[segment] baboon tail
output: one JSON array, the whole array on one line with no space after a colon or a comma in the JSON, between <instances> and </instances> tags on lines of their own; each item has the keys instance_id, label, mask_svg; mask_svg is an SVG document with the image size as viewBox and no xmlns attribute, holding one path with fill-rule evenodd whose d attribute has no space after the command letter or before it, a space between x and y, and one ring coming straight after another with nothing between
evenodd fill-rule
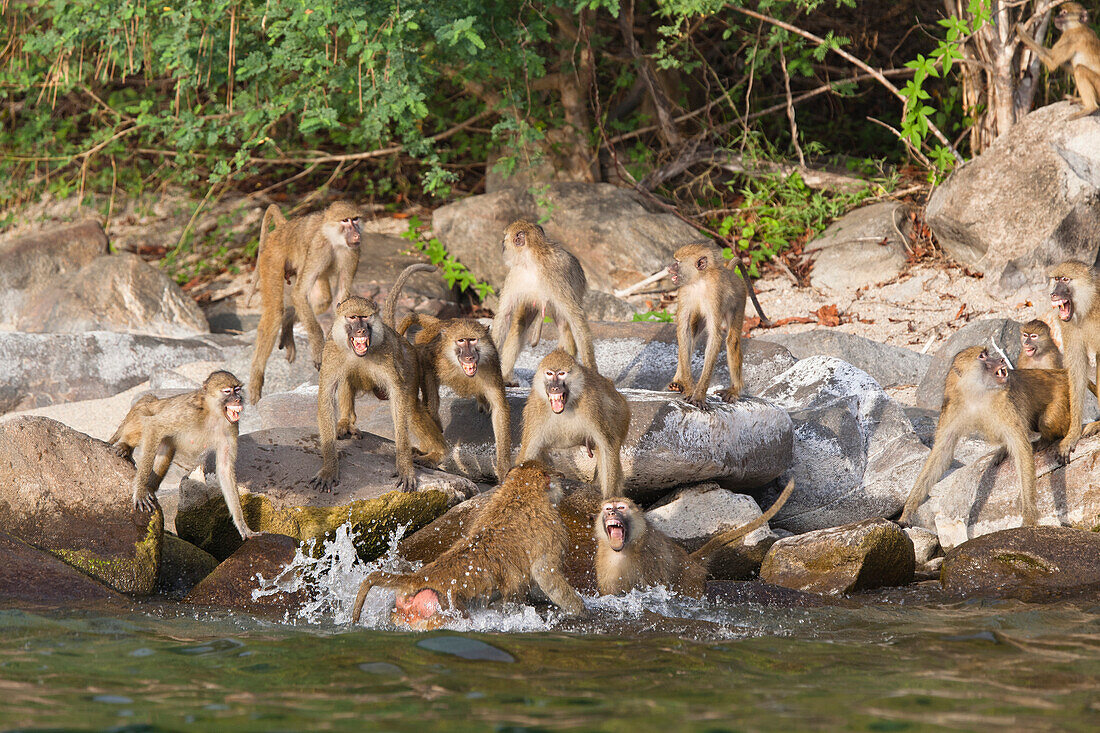
<instances>
[{"instance_id":1,"label":"baboon tail","mask_svg":"<svg viewBox=\"0 0 1100 733\"><path fill-rule=\"evenodd\" d=\"M396 329L400 335L405 335L409 328L415 325L421 329L438 323L439 319L429 315L412 312L406 315Z\"/></svg>"},{"instance_id":2,"label":"baboon tail","mask_svg":"<svg viewBox=\"0 0 1100 733\"><path fill-rule=\"evenodd\" d=\"M265 211L261 221L261 226L257 251L257 268L254 268L249 287L249 293L246 299L245 306L250 306L254 298L258 288L258 265L272 222L279 226L287 222L285 218L276 204L271 204Z\"/></svg>"},{"instance_id":3,"label":"baboon tail","mask_svg":"<svg viewBox=\"0 0 1100 733\"><path fill-rule=\"evenodd\" d=\"M385 324L391 328L395 328L395 312L397 299L407 280L411 275L417 272L433 272L437 270L435 266L427 264L421 263L407 266L398 277L386 298L382 312L382 319Z\"/></svg>"},{"instance_id":4,"label":"baboon tail","mask_svg":"<svg viewBox=\"0 0 1100 733\"><path fill-rule=\"evenodd\" d=\"M788 482L783 491L769 509L760 516L740 527L718 534L691 555L706 565L711 555L718 550L740 540L745 536L767 523L783 506L793 491L794 483L793 479Z\"/></svg>"}]
</instances>

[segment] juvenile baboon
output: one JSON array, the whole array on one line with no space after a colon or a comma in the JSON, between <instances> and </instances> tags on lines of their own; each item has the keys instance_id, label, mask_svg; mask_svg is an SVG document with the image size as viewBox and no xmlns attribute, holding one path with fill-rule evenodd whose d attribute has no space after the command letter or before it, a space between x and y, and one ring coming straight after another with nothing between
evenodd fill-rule
<instances>
[{"instance_id":1,"label":"juvenile baboon","mask_svg":"<svg viewBox=\"0 0 1100 733\"><path fill-rule=\"evenodd\" d=\"M1049 326L1041 320L1035 318L1021 326L1021 352L1016 366L1021 369L1064 369L1062 354L1053 340Z\"/></svg>"},{"instance_id":2,"label":"juvenile baboon","mask_svg":"<svg viewBox=\"0 0 1100 733\"><path fill-rule=\"evenodd\" d=\"M709 244L691 244L678 249L669 268L674 285L678 285L676 324L678 347L678 365L673 381L668 384L667 390L684 393L686 402L704 408L724 331L730 386L718 393L724 402L736 402L742 390L742 355L740 342L745 310L746 284L734 271L727 267L721 249ZM695 337L705 325L707 335L704 362L698 382L692 382L691 363Z\"/></svg>"},{"instance_id":3,"label":"juvenile baboon","mask_svg":"<svg viewBox=\"0 0 1100 733\"><path fill-rule=\"evenodd\" d=\"M1075 2L1068 2L1061 5L1053 23L1061 32L1061 36L1049 50L1045 49L1028 34L1020 23L1016 25L1016 31L1021 41L1034 52L1048 70L1053 71L1068 62L1083 108L1068 119L1073 120L1090 115L1097 111L1100 98L1100 37L1087 25L1088 13L1083 6Z\"/></svg>"},{"instance_id":4,"label":"juvenile baboon","mask_svg":"<svg viewBox=\"0 0 1100 733\"><path fill-rule=\"evenodd\" d=\"M597 473L604 498L621 494L624 484L620 452L629 430L630 409L626 400L615 388L613 383L592 368L588 368L561 349L556 349L542 359L535 372L531 391L524 408L520 460L544 460L548 449L584 446L591 452L594 446L599 452Z\"/></svg>"},{"instance_id":5,"label":"juvenile baboon","mask_svg":"<svg viewBox=\"0 0 1100 733\"><path fill-rule=\"evenodd\" d=\"M1007 455L1013 459L1019 483L1024 526L1034 526L1038 520L1034 458L1028 431L1038 432L1043 441L1052 442L1065 436L1070 427L1069 391L1064 373L1058 370L1030 369L1009 370L1003 358L990 354L984 347L976 346L964 350L955 356L946 380L943 404L932 448L906 501L899 523L908 524L934 484L951 464L958 440L970 435L977 435L999 447L994 462L999 462Z\"/></svg>"},{"instance_id":6,"label":"juvenile baboon","mask_svg":"<svg viewBox=\"0 0 1100 733\"><path fill-rule=\"evenodd\" d=\"M493 339L499 342L502 375L505 383L512 383L514 365L522 346L523 334L533 323L537 323L531 344L536 344L544 316L553 316L559 331L559 346L590 368L595 368L594 348L588 323L582 304L587 286L587 281L580 263L574 255L559 245L548 240L541 226L520 220L508 226L502 242L502 251L505 262L510 268L500 293L498 309L492 325Z\"/></svg>"},{"instance_id":7,"label":"juvenile baboon","mask_svg":"<svg viewBox=\"0 0 1100 733\"><path fill-rule=\"evenodd\" d=\"M257 259L253 282L253 294L258 287L261 296L262 312L257 331L254 355L251 367L249 391L253 405L262 395L266 363L274 346L278 330L281 326L280 348L285 348L288 361L294 362L296 351L293 335L293 325L296 318L302 322L308 333L311 356L316 367L320 368L324 336L315 314L326 312L332 299L331 278L336 277L336 302L346 298L357 269L361 237L358 212L352 204L338 200L323 211L290 220L285 219L276 205L269 206L262 220ZM289 284L294 277L290 308L284 307L284 281Z\"/></svg>"},{"instance_id":8,"label":"juvenile baboon","mask_svg":"<svg viewBox=\"0 0 1100 733\"><path fill-rule=\"evenodd\" d=\"M209 450L215 451L217 479L235 526L243 539L259 534L249 529L243 515L237 486L235 469L240 417L243 405L242 383L228 371L215 371L208 376L199 389L188 393L161 399L146 394L133 405L109 441L118 455L133 461L134 448L140 448L133 483L133 505L137 508L151 511L156 505L154 495L173 461L188 471L194 470Z\"/></svg>"},{"instance_id":9,"label":"juvenile baboon","mask_svg":"<svg viewBox=\"0 0 1100 733\"><path fill-rule=\"evenodd\" d=\"M420 377L418 358L412 345L393 330L392 323L395 303L404 281L414 272L436 269L427 265L412 265L402 272L389 294L381 314L372 300L352 295L337 305L335 320L324 348L318 388L318 426L323 468L310 480L310 485L317 490L328 492L339 482L339 468L335 441L337 437L361 435L355 426L354 400L357 394L370 390L382 389L389 396L396 448L397 486L402 491L414 491L417 485L408 433L410 426L426 451L424 459L437 464L444 456L445 446L440 429L417 399Z\"/></svg>"},{"instance_id":10,"label":"juvenile baboon","mask_svg":"<svg viewBox=\"0 0 1100 733\"><path fill-rule=\"evenodd\" d=\"M650 524L643 511L630 499L619 497L605 501L595 519L594 534L597 541L596 570L598 588L602 595L619 595L634 589L662 585L680 594L698 598L704 594L709 565L716 552L737 542L769 521L783 506L793 490L793 479L768 510L745 525L718 534L693 553L689 553L658 529Z\"/></svg>"},{"instance_id":11,"label":"juvenile baboon","mask_svg":"<svg viewBox=\"0 0 1100 733\"><path fill-rule=\"evenodd\" d=\"M565 578L563 567L568 535L557 506L563 496L558 476L541 463L530 460L510 470L502 484L475 517L467 532L435 560L416 571L402 574L382 572L373 573L361 583L352 612L353 622L358 622L368 592L375 584L397 590L396 610L409 625L438 620L439 614L455 609L463 612L475 601L487 603L499 598L506 601L523 599L532 589L537 589L568 614L577 615L584 611L583 600Z\"/></svg>"},{"instance_id":12,"label":"juvenile baboon","mask_svg":"<svg viewBox=\"0 0 1100 733\"><path fill-rule=\"evenodd\" d=\"M1089 360L1100 351L1100 299L1096 298L1100 282L1092 269L1080 262L1069 261L1056 266L1050 274L1052 306L1059 318L1064 347L1063 358L1069 380L1069 405L1068 430L1059 447L1060 456L1067 464L1082 434L1083 407L1089 387ZM1100 360L1097 365L1097 381L1100 382Z\"/></svg>"},{"instance_id":13,"label":"juvenile baboon","mask_svg":"<svg viewBox=\"0 0 1100 733\"><path fill-rule=\"evenodd\" d=\"M487 328L474 319L455 319L441 320L413 312L404 318L398 329L403 336L414 323L421 327L413 339L419 360L421 398L434 421L442 428L439 412L439 387L441 383L451 388L459 397L475 397L482 411L491 413L496 446L496 474L501 481L511 466L510 406L507 400L497 352Z\"/></svg>"}]
</instances>

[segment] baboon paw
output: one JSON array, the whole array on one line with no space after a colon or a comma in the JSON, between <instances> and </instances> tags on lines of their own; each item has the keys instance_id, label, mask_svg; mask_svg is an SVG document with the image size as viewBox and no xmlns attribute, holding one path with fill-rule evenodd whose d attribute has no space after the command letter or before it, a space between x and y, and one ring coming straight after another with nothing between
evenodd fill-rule
<instances>
[{"instance_id":1,"label":"baboon paw","mask_svg":"<svg viewBox=\"0 0 1100 733\"><path fill-rule=\"evenodd\" d=\"M135 510L140 511L153 512L156 507L156 502L152 494L146 492L143 494L138 494L133 497L133 505Z\"/></svg>"},{"instance_id":2,"label":"baboon paw","mask_svg":"<svg viewBox=\"0 0 1100 733\"><path fill-rule=\"evenodd\" d=\"M719 395L722 401L726 403L734 403L739 400L740 390L734 390L731 388L727 388L727 389L719 391Z\"/></svg>"},{"instance_id":3,"label":"baboon paw","mask_svg":"<svg viewBox=\"0 0 1100 733\"><path fill-rule=\"evenodd\" d=\"M417 491L417 480L414 473L410 473L410 475L399 475L394 488L404 493L411 493Z\"/></svg>"},{"instance_id":4,"label":"baboon paw","mask_svg":"<svg viewBox=\"0 0 1100 733\"><path fill-rule=\"evenodd\" d=\"M133 455L133 449L124 445L116 445L111 449L116 455L126 460L132 464L134 464Z\"/></svg>"},{"instance_id":5,"label":"baboon paw","mask_svg":"<svg viewBox=\"0 0 1100 733\"><path fill-rule=\"evenodd\" d=\"M242 540L247 540L251 538L260 536L263 534L262 532L254 531L246 527L243 529L239 529Z\"/></svg>"},{"instance_id":6,"label":"baboon paw","mask_svg":"<svg viewBox=\"0 0 1100 733\"><path fill-rule=\"evenodd\" d=\"M675 392L680 393L684 393L685 391L684 385L678 381L672 381L666 386L667 391Z\"/></svg>"},{"instance_id":7,"label":"baboon paw","mask_svg":"<svg viewBox=\"0 0 1100 733\"><path fill-rule=\"evenodd\" d=\"M322 472L320 472L309 481L310 488L323 493L332 493L334 486L338 483L338 479L327 475Z\"/></svg>"},{"instance_id":8,"label":"baboon paw","mask_svg":"<svg viewBox=\"0 0 1100 733\"><path fill-rule=\"evenodd\" d=\"M693 395L685 397L685 402L700 409L707 409L706 395L705 394L701 396Z\"/></svg>"},{"instance_id":9,"label":"baboon paw","mask_svg":"<svg viewBox=\"0 0 1100 733\"><path fill-rule=\"evenodd\" d=\"M362 438L363 434L358 428L353 427L337 429L336 439L348 439L346 438L357 439Z\"/></svg>"}]
</instances>

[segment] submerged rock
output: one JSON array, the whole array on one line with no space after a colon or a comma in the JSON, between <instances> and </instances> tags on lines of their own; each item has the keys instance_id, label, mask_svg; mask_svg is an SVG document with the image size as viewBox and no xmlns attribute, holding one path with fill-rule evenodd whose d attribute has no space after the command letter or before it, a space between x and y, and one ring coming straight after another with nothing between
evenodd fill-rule
<instances>
[{"instance_id":1,"label":"submerged rock","mask_svg":"<svg viewBox=\"0 0 1100 733\"><path fill-rule=\"evenodd\" d=\"M0 554L4 558L0 565L0 608L36 606L55 608L63 606L69 608L75 605L108 602L126 602L125 598L49 553L35 548L5 533L0 532Z\"/></svg>"},{"instance_id":2,"label":"submerged rock","mask_svg":"<svg viewBox=\"0 0 1100 733\"><path fill-rule=\"evenodd\" d=\"M208 341L196 339L172 339L141 335L95 332L76 334L33 334L14 332L0 332L0 413L46 406L51 404L108 397L145 381L155 369L199 361L220 360L220 349Z\"/></svg>"},{"instance_id":3,"label":"submerged rock","mask_svg":"<svg viewBox=\"0 0 1100 733\"><path fill-rule=\"evenodd\" d=\"M976 537L1022 525L1018 478L1013 461L1007 459L993 466L991 455L956 470L934 485L928 498L913 516L913 523L938 533L942 546L948 549ZM1067 525L1083 529L1096 529L1100 510L1100 437L1092 437L1079 442L1069 464L1063 466L1057 454L1057 445L1035 452L1037 506L1040 524Z\"/></svg>"},{"instance_id":4,"label":"submerged rock","mask_svg":"<svg viewBox=\"0 0 1100 733\"><path fill-rule=\"evenodd\" d=\"M753 488L771 481L789 465L792 447L791 421L785 412L758 398L744 398L732 405L714 401L704 410L689 405L673 393L622 389L632 412L629 432L621 454L627 496L640 501L652 501L689 478L695 481L721 479L724 486ZM443 397L439 408L449 452L444 467L480 481L495 481L495 449L490 416L479 413L475 400ZM576 481L592 481L599 458L597 450L590 458L585 447L549 452L551 465ZM518 458L521 442L522 414L529 390L514 387L507 392L511 411L513 455ZM394 433L388 405L360 416L359 425L362 429L391 439Z\"/></svg>"},{"instance_id":5,"label":"submerged rock","mask_svg":"<svg viewBox=\"0 0 1100 733\"><path fill-rule=\"evenodd\" d=\"M133 254L117 254L95 259L70 278L57 281L27 297L18 320L18 329L27 332L54 332L77 333L102 330L149 334L153 336L182 338L209 331L208 323L200 308L165 273Z\"/></svg>"},{"instance_id":6,"label":"submerged rock","mask_svg":"<svg viewBox=\"0 0 1100 733\"><path fill-rule=\"evenodd\" d=\"M12 536L56 556L116 590L137 595L149 594L154 591L161 554L164 518L159 507L152 513L132 509L131 490L134 469L128 462L114 454L106 443L81 434L55 421L39 417L22 417L0 424L0 527Z\"/></svg>"},{"instance_id":7,"label":"submerged rock","mask_svg":"<svg viewBox=\"0 0 1100 733\"><path fill-rule=\"evenodd\" d=\"M209 605L244 611L254 611L272 609L293 614L308 599L305 591L299 590L292 592L280 591L255 597L253 592L261 588L258 575L267 580L272 580L281 574L295 557L298 544L297 539L278 534L264 534L245 541L232 555L222 562L184 598L184 602L199 605Z\"/></svg>"},{"instance_id":8,"label":"submerged rock","mask_svg":"<svg viewBox=\"0 0 1100 733\"><path fill-rule=\"evenodd\" d=\"M946 592L967 596L990 597L1012 597L1027 601L1051 600L1057 597L1088 594L1091 599L1100 588L1100 534L1084 530L1060 527L1032 527L999 531L965 542L949 552L943 562L940 578Z\"/></svg>"},{"instance_id":9,"label":"submerged rock","mask_svg":"<svg viewBox=\"0 0 1100 733\"><path fill-rule=\"evenodd\" d=\"M913 543L899 526L887 520L877 518L781 539L772 546L764 560L760 572L760 579L765 582L799 590L825 594L841 594L885 586L903 585L913 580L915 563Z\"/></svg>"},{"instance_id":10,"label":"submerged rock","mask_svg":"<svg viewBox=\"0 0 1100 733\"><path fill-rule=\"evenodd\" d=\"M353 522L356 548L364 560L374 559L387 549L390 535L400 526L408 525L411 532L436 518L458 499L476 493L477 487L467 479L417 465L419 491L407 494L394 490L395 473L392 443L369 433L358 439L340 441L340 482L332 493L320 493L307 485L321 465L316 433L293 428L260 431L239 437L237 475L244 515L251 530L281 533L302 541L328 536L347 521ZM242 544L218 488L213 466L207 463L207 484L186 480L181 485L181 500L175 524L180 537L223 559Z\"/></svg>"}]
</instances>

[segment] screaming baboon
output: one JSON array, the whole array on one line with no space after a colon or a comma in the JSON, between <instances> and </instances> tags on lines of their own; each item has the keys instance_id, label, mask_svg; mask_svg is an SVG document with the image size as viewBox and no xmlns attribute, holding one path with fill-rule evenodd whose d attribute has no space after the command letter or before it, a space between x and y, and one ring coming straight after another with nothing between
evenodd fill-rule
<instances>
[{"instance_id":1,"label":"screaming baboon","mask_svg":"<svg viewBox=\"0 0 1100 733\"><path fill-rule=\"evenodd\" d=\"M1053 23L1061 32L1061 36L1049 50L1045 49L1028 34L1021 24L1016 24L1016 31L1021 41L1034 52L1048 70L1053 71L1064 64L1069 63L1072 76L1082 103L1082 109L1068 119L1073 120L1088 116L1097 111L1100 98L1100 37L1087 25L1088 13L1083 6L1075 2L1068 2L1061 5Z\"/></svg>"},{"instance_id":2,"label":"screaming baboon","mask_svg":"<svg viewBox=\"0 0 1100 733\"><path fill-rule=\"evenodd\" d=\"M357 394L370 390L382 389L389 396L396 448L397 486L401 491L414 491L417 485L408 433L410 426L426 451L425 459L437 464L444 456L445 446L440 429L417 399L420 377L418 359L412 345L392 329L395 302L407 277L416 271L435 271L431 265L411 265L404 270L389 293L381 314L372 300L352 295L336 306L336 317L324 349L319 381L317 415L323 466L309 483L315 489L329 493L339 480L339 467L335 441L338 436L359 436L353 402Z\"/></svg>"},{"instance_id":3,"label":"screaming baboon","mask_svg":"<svg viewBox=\"0 0 1100 733\"><path fill-rule=\"evenodd\" d=\"M154 495L173 461L188 471L193 470L210 450L215 452L217 477L225 501L237 529L243 540L256 535L248 526L244 518L237 487L235 469L240 417L243 404L242 383L228 371L215 371L209 375L198 390L162 399L147 394L133 405L109 441L118 455L131 460L135 449L140 448L133 483L133 501L135 508L151 510L155 507Z\"/></svg>"},{"instance_id":4,"label":"screaming baboon","mask_svg":"<svg viewBox=\"0 0 1100 733\"><path fill-rule=\"evenodd\" d=\"M324 336L315 314L326 311L332 299L331 278L336 275L336 302L346 298L357 269L361 237L358 212L352 204L338 200L323 211L290 220L285 219L276 205L268 206L262 221L252 295L258 287L261 294L262 309L251 368L249 392L253 405L261 398L266 364L276 340L277 330L281 327L280 348L285 348L288 361L294 362L296 354L293 333L294 318L299 319L307 330L311 354L315 367L320 368ZM291 293L292 308L284 308L284 281L289 284L295 278Z\"/></svg>"},{"instance_id":5,"label":"screaming baboon","mask_svg":"<svg viewBox=\"0 0 1100 733\"><path fill-rule=\"evenodd\" d=\"M794 488L793 479L766 512L743 526L720 533L691 554L650 523L640 508L630 499L619 497L604 502L595 519L594 534L597 541L596 569L598 590L604 595L618 595L632 590L662 585L679 594L700 598L704 593L710 560L718 550L731 545L768 522L784 505Z\"/></svg>"},{"instance_id":6,"label":"screaming baboon","mask_svg":"<svg viewBox=\"0 0 1100 733\"><path fill-rule=\"evenodd\" d=\"M413 312L404 318L397 331L403 336L414 322L422 328L413 338L419 359L421 396L428 411L442 430L439 414L439 387L441 383L451 388L461 397L475 397L481 410L491 413L496 446L496 474L501 481L511 466L511 441L510 410L500 369L499 357L487 328L474 319L457 319L441 320Z\"/></svg>"},{"instance_id":7,"label":"screaming baboon","mask_svg":"<svg viewBox=\"0 0 1100 733\"><path fill-rule=\"evenodd\" d=\"M520 460L544 460L548 449L585 446L591 457L593 446L599 451L598 475L604 498L622 494L624 483L620 452L628 434L631 413L628 402L615 388L613 383L593 369L585 366L561 349L556 349L542 359L534 374L532 388L524 409Z\"/></svg>"},{"instance_id":8,"label":"screaming baboon","mask_svg":"<svg viewBox=\"0 0 1100 733\"><path fill-rule=\"evenodd\" d=\"M1017 368L1022 369L1064 369L1062 354L1053 340L1049 326L1041 320L1033 319L1020 327L1021 339L1021 352L1018 359Z\"/></svg>"},{"instance_id":9,"label":"screaming baboon","mask_svg":"<svg viewBox=\"0 0 1100 733\"><path fill-rule=\"evenodd\" d=\"M746 283L733 271L726 266L721 249L709 244L691 244L678 249L669 268L674 285L679 285L676 324L678 347L678 367L675 375L667 390L684 393L686 401L698 407L705 407L707 392L717 360L724 330L730 386L718 393L724 402L736 402L742 389L742 367L741 334L745 314ZM693 383L691 365L695 337L705 325L707 336L704 362L698 383Z\"/></svg>"},{"instance_id":10,"label":"screaming baboon","mask_svg":"<svg viewBox=\"0 0 1100 733\"><path fill-rule=\"evenodd\" d=\"M587 281L580 263L574 255L562 247L548 240L541 226L520 219L506 229L502 245L502 252L509 269L500 293L498 309L492 325L492 333L500 352L502 377L506 383L511 383L513 367L521 349L524 330L536 323L531 345L537 344L543 317L553 316L559 331L559 346L590 368L596 368L591 334L582 303L587 287Z\"/></svg>"},{"instance_id":11,"label":"screaming baboon","mask_svg":"<svg viewBox=\"0 0 1100 733\"><path fill-rule=\"evenodd\" d=\"M1051 286L1051 303L1060 321L1064 350L1063 357L1069 380L1069 403L1068 430L1059 447L1060 456L1067 464L1082 434L1083 407L1089 387L1089 360L1100 351L1100 300L1097 296L1100 283L1095 272L1082 262L1069 261L1056 266L1050 274ZM1100 361L1098 361L1097 374L1100 383Z\"/></svg>"},{"instance_id":12,"label":"screaming baboon","mask_svg":"<svg viewBox=\"0 0 1100 733\"><path fill-rule=\"evenodd\" d=\"M946 380L943 404L932 448L906 501L898 523L908 525L917 509L952 461L956 446L960 439L973 434L999 446L994 462L999 462L1007 455L1013 459L1019 483L1024 526L1034 526L1038 519L1034 457L1028 431L1038 432L1043 441L1052 442L1065 436L1070 428L1070 397L1065 373L1057 370L1035 369L1010 370L1002 357L991 355L984 347L976 346L964 350L955 356Z\"/></svg>"},{"instance_id":13,"label":"screaming baboon","mask_svg":"<svg viewBox=\"0 0 1100 733\"><path fill-rule=\"evenodd\" d=\"M402 574L379 572L371 574L361 584L352 613L353 622L358 622L368 592L375 584L397 590L396 610L410 625L439 619L439 614L454 609L462 612L475 601L488 603L499 597L505 601L523 599L528 592L536 588L569 615L578 615L584 611L583 600L565 578L563 567L568 535L557 506L563 495L558 475L539 462L531 461L519 465L509 471L503 483L477 513L467 532L435 560L416 571Z\"/></svg>"}]
</instances>

